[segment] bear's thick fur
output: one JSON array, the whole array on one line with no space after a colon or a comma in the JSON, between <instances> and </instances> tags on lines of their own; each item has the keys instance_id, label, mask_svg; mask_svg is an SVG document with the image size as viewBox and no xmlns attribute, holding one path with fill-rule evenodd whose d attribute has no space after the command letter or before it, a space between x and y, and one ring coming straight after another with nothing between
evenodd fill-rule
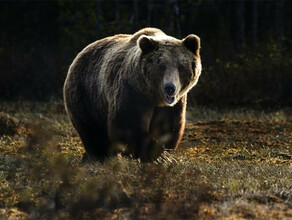
<instances>
[{"instance_id":1,"label":"bear's thick fur","mask_svg":"<svg viewBox=\"0 0 292 220\"><path fill-rule=\"evenodd\" d=\"M66 110L85 147L87 155L90 159L104 160L104 159L120 150L117 146L122 146L130 153L144 161L151 161L158 157L165 149L175 149L180 141L184 130L187 93L197 82L201 72L201 63L199 54L200 40L196 35L189 35L181 41L165 34L161 30L153 28L145 28L132 35L126 35L122 34L109 37L99 40L89 45L78 54L71 65L64 86L64 98Z\"/></svg>"}]
</instances>

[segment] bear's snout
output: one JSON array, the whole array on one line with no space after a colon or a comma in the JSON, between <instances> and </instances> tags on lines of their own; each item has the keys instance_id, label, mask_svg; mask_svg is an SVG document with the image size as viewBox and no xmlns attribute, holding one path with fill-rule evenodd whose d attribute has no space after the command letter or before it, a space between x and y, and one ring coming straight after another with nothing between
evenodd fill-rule
<instances>
[{"instance_id":1,"label":"bear's snout","mask_svg":"<svg viewBox=\"0 0 292 220\"><path fill-rule=\"evenodd\" d=\"M172 104L175 102L176 98L175 91L176 93L176 86L172 83L166 83L164 86L164 90L163 95L166 102L171 105Z\"/></svg>"},{"instance_id":2,"label":"bear's snout","mask_svg":"<svg viewBox=\"0 0 292 220\"><path fill-rule=\"evenodd\" d=\"M164 89L167 95L169 96L173 96L175 92L176 88L174 84L172 83L167 83L166 85L165 83Z\"/></svg>"}]
</instances>

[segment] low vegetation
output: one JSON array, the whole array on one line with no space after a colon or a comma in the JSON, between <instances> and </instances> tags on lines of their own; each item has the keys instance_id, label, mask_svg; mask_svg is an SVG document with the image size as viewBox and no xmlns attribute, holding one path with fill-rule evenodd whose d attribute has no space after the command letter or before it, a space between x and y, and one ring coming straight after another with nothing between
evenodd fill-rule
<instances>
[{"instance_id":1,"label":"low vegetation","mask_svg":"<svg viewBox=\"0 0 292 220\"><path fill-rule=\"evenodd\" d=\"M130 219L193 219L197 218L210 219L222 218L227 219L292 219L292 114L289 108L267 112L259 110L240 109L228 110L215 110L198 107L189 109L186 131L178 151L165 153L154 163L143 163L128 157L119 156L110 158L105 163L82 163L82 156L84 152L81 142L66 116L62 104L56 103L47 104L33 103L8 103L1 106L0 110L8 121L13 120L14 133L0 132L0 218L27 219Z\"/></svg>"},{"instance_id":2,"label":"low vegetation","mask_svg":"<svg viewBox=\"0 0 292 220\"><path fill-rule=\"evenodd\" d=\"M271 106L278 106L283 107L288 106L292 107L292 98L291 100L292 89L291 85L292 79L292 75L290 69L292 62L290 50L284 50L276 43L269 44L243 48L240 52L233 51L226 57L220 55L211 63L205 63L203 59L209 56L202 54L203 71L199 81L197 87L191 91L192 95L188 101L213 107L214 106L223 107L242 106L267 108ZM204 53L203 48L201 53Z\"/></svg>"}]
</instances>

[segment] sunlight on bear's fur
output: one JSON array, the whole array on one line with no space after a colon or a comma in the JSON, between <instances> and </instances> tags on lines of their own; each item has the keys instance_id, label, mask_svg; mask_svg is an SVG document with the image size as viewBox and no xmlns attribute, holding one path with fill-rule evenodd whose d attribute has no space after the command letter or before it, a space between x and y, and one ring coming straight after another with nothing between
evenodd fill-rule
<instances>
[{"instance_id":1,"label":"sunlight on bear's fur","mask_svg":"<svg viewBox=\"0 0 292 220\"><path fill-rule=\"evenodd\" d=\"M151 28L145 28L132 35L120 34L99 40L89 45L79 53L71 65L64 86L64 99L67 112L84 145L88 159L101 160L117 153L121 149L114 146L125 146L125 153L132 154L143 161L151 161L160 156L164 149L174 149L178 146L184 130L187 93L197 82L201 73L201 64L199 52L200 48L200 38L192 34L181 40L168 36L159 29Z\"/></svg>"}]
</instances>

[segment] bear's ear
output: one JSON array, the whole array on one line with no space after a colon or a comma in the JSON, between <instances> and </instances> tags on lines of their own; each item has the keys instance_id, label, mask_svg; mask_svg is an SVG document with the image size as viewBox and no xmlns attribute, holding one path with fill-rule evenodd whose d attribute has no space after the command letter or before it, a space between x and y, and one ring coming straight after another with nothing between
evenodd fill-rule
<instances>
[{"instance_id":1,"label":"bear's ear","mask_svg":"<svg viewBox=\"0 0 292 220\"><path fill-rule=\"evenodd\" d=\"M188 35L186 38L185 37L182 41L185 47L189 50L194 54L198 56L199 56L200 46L200 38L197 36L193 34Z\"/></svg>"},{"instance_id":2,"label":"bear's ear","mask_svg":"<svg viewBox=\"0 0 292 220\"><path fill-rule=\"evenodd\" d=\"M149 37L146 36L146 35L142 35L138 38L137 43L139 47L142 51L142 52L146 54L155 50L158 48L158 42L157 42L153 39Z\"/></svg>"}]
</instances>

